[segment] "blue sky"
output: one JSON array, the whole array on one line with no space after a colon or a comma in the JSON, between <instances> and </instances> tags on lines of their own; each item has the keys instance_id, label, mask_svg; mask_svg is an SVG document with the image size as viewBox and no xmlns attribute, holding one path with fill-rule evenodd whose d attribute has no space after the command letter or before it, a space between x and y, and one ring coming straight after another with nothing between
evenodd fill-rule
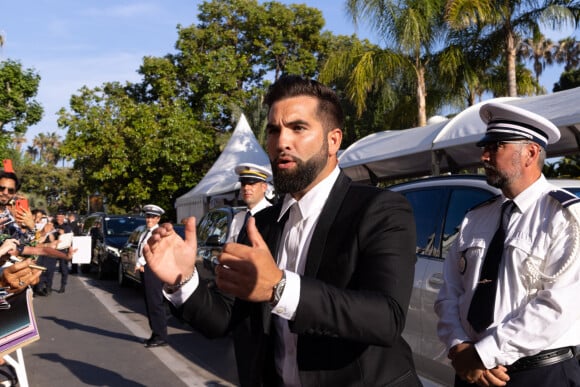
<instances>
[{"instance_id":1,"label":"blue sky","mask_svg":"<svg viewBox=\"0 0 580 387\"><path fill-rule=\"evenodd\" d=\"M57 127L56 112L62 107L68 108L70 96L84 85L91 88L112 81L139 81L137 70L144 56L161 56L174 51L178 24L187 26L196 22L200 0L8 0L0 3L0 32L5 38L5 45L0 50L0 60L9 59L20 61L25 68L33 68L42 77L37 98L45 110L44 118L39 124L29 129L27 136L29 146L33 137L39 133L55 132L63 139L66 133ZM303 3L321 10L326 21L325 29L337 34L357 34L379 44L377 38L368 29L356 30L344 10L345 1L339 0L296 1L282 0L283 3ZM549 91L558 77L560 70L550 70L541 79Z\"/></svg>"}]
</instances>

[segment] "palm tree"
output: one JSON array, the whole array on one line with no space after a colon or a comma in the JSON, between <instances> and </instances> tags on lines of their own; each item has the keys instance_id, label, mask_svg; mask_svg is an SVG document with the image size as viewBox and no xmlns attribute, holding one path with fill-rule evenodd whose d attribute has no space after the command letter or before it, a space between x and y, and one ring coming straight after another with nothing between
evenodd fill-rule
<instances>
[{"instance_id":1,"label":"palm tree","mask_svg":"<svg viewBox=\"0 0 580 387\"><path fill-rule=\"evenodd\" d=\"M557 63L561 64L565 64L564 71L569 71L575 69L577 69L580 64L580 42L573 37L569 37L559 41L557 48L554 54L555 59Z\"/></svg>"},{"instance_id":2,"label":"palm tree","mask_svg":"<svg viewBox=\"0 0 580 387\"><path fill-rule=\"evenodd\" d=\"M34 146L28 146L25 153L32 158L33 161L36 161L37 157L38 157L39 153L38 149Z\"/></svg>"},{"instance_id":3,"label":"palm tree","mask_svg":"<svg viewBox=\"0 0 580 387\"><path fill-rule=\"evenodd\" d=\"M387 47L383 49L364 50L361 46L357 52L338 52L330 56L320 75L321 80L325 82L348 75L346 94L356 107L359 116L364 111L366 95L373 90L377 91L383 87L390 88L389 80L398 78L401 82L414 84L417 109L417 125L422 126L426 125L427 117L427 91L425 78L432 51L436 46L444 32L444 24L442 20L443 0L405 0L396 2L380 0L347 0L347 10L356 25L360 19L365 19L372 27L380 33Z\"/></svg>"},{"instance_id":4,"label":"palm tree","mask_svg":"<svg viewBox=\"0 0 580 387\"><path fill-rule=\"evenodd\" d=\"M46 150L50 141L47 137L47 135L43 133L39 133L34 137L33 142L33 146L35 146L38 150L39 161L44 162L42 161L46 161L45 157L46 155Z\"/></svg>"},{"instance_id":5,"label":"palm tree","mask_svg":"<svg viewBox=\"0 0 580 387\"><path fill-rule=\"evenodd\" d=\"M15 146L15 150L19 153L20 153L23 144L26 143L27 139L26 138L23 134L14 134L12 140Z\"/></svg>"},{"instance_id":6,"label":"palm tree","mask_svg":"<svg viewBox=\"0 0 580 387\"><path fill-rule=\"evenodd\" d=\"M554 62L554 56L553 54L557 45L550 39L546 39L544 35L537 31L532 38L527 38L522 41L519 50L519 54L525 59L529 59L533 61L533 69L535 76L536 82L539 83L539 78L545 68L546 65L552 65Z\"/></svg>"},{"instance_id":7,"label":"palm tree","mask_svg":"<svg viewBox=\"0 0 580 387\"><path fill-rule=\"evenodd\" d=\"M566 0L447 0L445 17L452 29L461 30L478 25L485 27L489 39L496 40L502 36L504 40L503 48L506 66L508 96L517 96L516 66L518 49L522 41L522 35L533 35L540 30L540 26L549 25L553 27L560 27L569 23L575 27L576 23L575 15L580 11L580 4Z\"/></svg>"},{"instance_id":8,"label":"palm tree","mask_svg":"<svg viewBox=\"0 0 580 387\"><path fill-rule=\"evenodd\" d=\"M61 141L59 136L54 132L50 132L46 137L45 160L48 164L49 163L56 165L60 158L60 149Z\"/></svg>"}]
</instances>

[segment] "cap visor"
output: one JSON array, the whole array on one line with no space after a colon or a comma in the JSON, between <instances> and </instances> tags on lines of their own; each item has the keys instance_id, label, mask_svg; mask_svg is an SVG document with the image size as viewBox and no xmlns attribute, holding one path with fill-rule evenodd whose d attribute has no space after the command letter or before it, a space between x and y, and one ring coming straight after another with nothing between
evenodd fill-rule
<instances>
[{"instance_id":1,"label":"cap visor","mask_svg":"<svg viewBox=\"0 0 580 387\"><path fill-rule=\"evenodd\" d=\"M487 134L475 144L478 147L482 147L487 144L502 141L526 140L530 140L531 139L521 136L517 136L512 134L506 133L491 133Z\"/></svg>"},{"instance_id":2,"label":"cap visor","mask_svg":"<svg viewBox=\"0 0 580 387\"><path fill-rule=\"evenodd\" d=\"M260 182L264 182L264 180L258 178L248 177L243 177L245 178L240 178L239 180L241 184L254 184Z\"/></svg>"}]
</instances>

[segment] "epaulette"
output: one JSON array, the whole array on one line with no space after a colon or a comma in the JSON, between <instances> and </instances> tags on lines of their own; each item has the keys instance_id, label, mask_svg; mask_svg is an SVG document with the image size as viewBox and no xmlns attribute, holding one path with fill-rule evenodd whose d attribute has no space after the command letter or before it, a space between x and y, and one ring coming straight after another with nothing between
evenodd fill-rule
<instances>
[{"instance_id":1,"label":"epaulette","mask_svg":"<svg viewBox=\"0 0 580 387\"><path fill-rule=\"evenodd\" d=\"M580 198L579 198L575 195L567 191L563 190L554 190L549 193L549 195L557 201L565 208L569 207L569 206L580 202Z\"/></svg>"},{"instance_id":2,"label":"epaulette","mask_svg":"<svg viewBox=\"0 0 580 387\"><path fill-rule=\"evenodd\" d=\"M468 212L490 204L494 202L499 198L502 196L500 195L496 195L487 200L476 205L467 210L467 212Z\"/></svg>"}]
</instances>

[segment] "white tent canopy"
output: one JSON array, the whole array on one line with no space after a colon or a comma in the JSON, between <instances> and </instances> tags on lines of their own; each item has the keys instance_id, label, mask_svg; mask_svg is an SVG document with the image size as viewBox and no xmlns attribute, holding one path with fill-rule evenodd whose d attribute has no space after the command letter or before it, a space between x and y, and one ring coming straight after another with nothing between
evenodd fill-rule
<instances>
[{"instance_id":1,"label":"white tent canopy","mask_svg":"<svg viewBox=\"0 0 580 387\"><path fill-rule=\"evenodd\" d=\"M270 169L270 163L267 155L256 139L245 116L242 114L238 123L230 139L221 154L200 182L190 191L176 199L175 205L177 212L177 219L180 220L186 217L195 216L198 220L209 208L211 199L224 196L233 199L235 194L240 188L238 177L234 170L235 166L244 162L253 163Z\"/></svg>"},{"instance_id":2,"label":"white tent canopy","mask_svg":"<svg viewBox=\"0 0 580 387\"><path fill-rule=\"evenodd\" d=\"M423 127L397 131L388 131L372 134L352 144L340 155L339 164L354 181L376 181L390 178L419 176L449 171L453 172L463 168L478 166L480 162L480 152L474 144L483 136L486 128L479 116L480 105L493 101L502 102L523 108L546 117L559 127L562 135L558 143L548 146L548 157L554 157L577 153L580 149L580 110L577 105L580 98L580 87L547 95L522 98L495 98L467 108L452 119Z\"/></svg>"}]
</instances>

